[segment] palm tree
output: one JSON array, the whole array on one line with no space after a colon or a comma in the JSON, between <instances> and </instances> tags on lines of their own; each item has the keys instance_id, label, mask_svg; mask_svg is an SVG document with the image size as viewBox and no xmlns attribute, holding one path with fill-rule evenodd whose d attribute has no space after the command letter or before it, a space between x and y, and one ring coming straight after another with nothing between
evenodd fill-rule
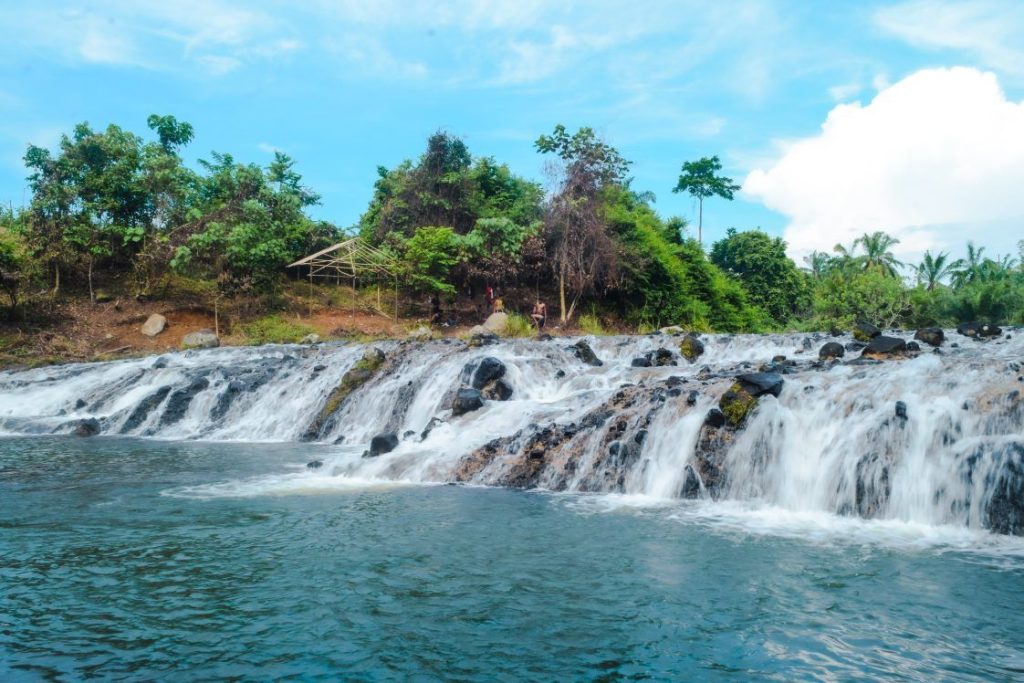
<instances>
[{"instance_id":1,"label":"palm tree","mask_svg":"<svg viewBox=\"0 0 1024 683\"><path fill-rule=\"evenodd\" d=\"M899 277L898 268L904 265L902 262L898 261L890 250L895 245L899 243L898 239L880 231L869 234L866 233L855 240L854 246L860 245L865 252L862 258L865 270L876 269L891 277Z\"/></svg>"},{"instance_id":2,"label":"palm tree","mask_svg":"<svg viewBox=\"0 0 1024 683\"><path fill-rule=\"evenodd\" d=\"M976 247L972 241L967 241L967 257L958 261L960 265L952 274L952 281L954 288L959 288L981 278L983 268L984 260L982 256L984 252L984 247Z\"/></svg>"},{"instance_id":3,"label":"palm tree","mask_svg":"<svg viewBox=\"0 0 1024 683\"><path fill-rule=\"evenodd\" d=\"M937 286L941 285L944 278L948 277L961 267L962 261L958 260L952 262L948 261L948 252L942 252L935 256L926 251L920 264L915 267L919 284L924 284L927 291L932 291Z\"/></svg>"},{"instance_id":4,"label":"palm tree","mask_svg":"<svg viewBox=\"0 0 1024 683\"><path fill-rule=\"evenodd\" d=\"M815 279L821 279L831 267L832 258L826 252L813 251L803 259L807 267L804 269Z\"/></svg>"}]
</instances>

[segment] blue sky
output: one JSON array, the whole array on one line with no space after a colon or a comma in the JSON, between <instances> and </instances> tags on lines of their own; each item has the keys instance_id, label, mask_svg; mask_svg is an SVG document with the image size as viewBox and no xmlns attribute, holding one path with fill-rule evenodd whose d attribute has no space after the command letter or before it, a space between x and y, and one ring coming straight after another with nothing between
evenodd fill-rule
<instances>
[{"instance_id":1,"label":"blue sky","mask_svg":"<svg viewBox=\"0 0 1024 683\"><path fill-rule=\"evenodd\" d=\"M867 229L886 229L900 237L905 255L929 248L959 252L968 237L990 245L993 251L1012 251L1024 232L1024 51L1024 3L980 0L969 3L923 0L893 3L756 0L725 2L541 2L537 0L453 0L441 3L412 0L275 2L234 0L51 2L2 1L7 34L0 46L0 199L19 206L27 195L21 158L27 143L51 146L79 120L98 127L113 122L144 134L146 115L170 113L196 126L190 159L225 150L242 161L268 162L275 148L294 156L308 183L324 197L315 214L344 226L353 224L368 203L377 165L391 166L422 151L427 136L440 127L463 137L475 155L492 155L526 177L543 179L543 162L531 142L557 124L593 127L634 162L635 188L655 192L659 213L696 218L692 200L671 193L682 161L716 153L744 190L734 202L710 201L705 208L705 241L719 238L728 227L759 227L788 238L794 255L848 240Z\"/></svg>"}]
</instances>

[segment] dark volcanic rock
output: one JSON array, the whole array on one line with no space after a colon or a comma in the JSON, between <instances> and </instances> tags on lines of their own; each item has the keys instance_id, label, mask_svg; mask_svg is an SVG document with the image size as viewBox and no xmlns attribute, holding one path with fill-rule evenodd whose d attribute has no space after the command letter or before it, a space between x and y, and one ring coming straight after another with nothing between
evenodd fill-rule
<instances>
[{"instance_id":1,"label":"dark volcanic rock","mask_svg":"<svg viewBox=\"0 0 1024 683\"><path fill-rule=\"evenodd\" d=\"M845 354L845 350L841 343L833 341L829 341L822 346L819 351L819 359L831 359L842 358Z\"/></svg>"},{"instance_id":2,"label":"dark volcanic rock","mask_svg":"<svg viewBox=\"0 0 1024 683\"><path fill-rule=\"evenodd\" d=\"M908 418L907 407L906 403L903 401L897 401L895 405L895 413L896 417L906 420Z\"/></svg>"},{"instance_id":3,"label":"dark volcanic rock","mask_svg":"<svg viewBox=\"0 0 1024 683\"><path fill-rule=\"evenodd\" d=\"M920 328L914 335L914 339L934 347L940 347L945 339L943 329L936 327Z\"/></svg>"},{"instance_id":4,"label":"dark volcanic rock","mask_svg":"<svg viewBox=\"0 0 1024 683\"><path fill-rule=\"evenodd\" d=\"M159 406L171 391L171 386L165 386L141 400L132 411L128 418L121 428L121 433L127 433L139 427L146 419L151 412Z\"/></svg>"},{"instance_id":5,"label":"dark volcanic rock","mask_svg":"<svg viewBox=\"0 0 1024 683\"><path fill-rule=\"evenodd\" d=\"M483 397L488 400L505 401L509 400L513 394L513 387L504 379L499 379L492 382L481 391Z\"/></svg>"},{"instance_id":6,"label":"dark volcanic rock","mask_svg":"<svg viewBox=\"0 0 1024 683\"><path fill-rule=\"evenodd\" d=\"M580 340L570 347L576 357L585 363L596 367L604 364L597 356L589 344L584 340Z\"/></svg>"},{"instance_id":7,"label":"dark volcanic rock","mask_svg":"<svg viewBox=\"0 0 1024 683\"><path fill-rule=\"evenodd\" d=\"M472 375L471 385L473 389L481 390L488 384L503 377L506 372L506 367L503 362L496 358L489 356L482 359L478 365Z\"/></svg>"},{"instance_id":8,"label":"dark volcanic rock","mask_svg":"<svg viewBox=\"0 0 1024 683\"><path fill-rule=\"evenodd\" d=\"M309 469L320 469L323 465L323 460L314 460L307 463L306 466Z\"/></svg>"},{"instance_id":9,"label":"dark volcanic rock","mask_svg":"<svg viewBox=\"0 0 1024 683\"><path fill-rule=\"evenodd\" d=\"M737 382L752 396L756 398L766 394L770 394L776 397L780 395L784 384L784 380L779 374L771 372L763 372L740 375L736 377Z\"/></svg>"},{"instance_id":10,"label":"dark volcanic rock","mask_svg":"<svg viewBox=\"0 0 1024 683\"><path fill-rule=\"evenodd\" d=\"M673 366L677 365L674 355L671 350L664 348L659 348L647 354L653 365L659 367Z\"/></svg>"},{"instance_id":11,"label":"dark volcanic rock","mask_svg":"<svg viewBox=\"0 0 1024 683\"><path fill-rule=\"evenodd\" d=\"M632 367L641 367L645 368L653 366L649 357L643 356L632 359L631 364Z\"/></svg>"},{"instance_id":12,"label":"dark volcanic rock","mask_svg":"<svg viewBox=\"0 0 1024 683\"><path fill-rule=\"evenodd\" d=\"M209 380L205 377L197 377L192 380L188 387L176 390L170 395L160 421L161 426L173 424L179 421L183 418L195 396L202 391L209 387Z\"/></svg>"},{"instance_id":13,"label":"dark volcanic rock","mask_svg":"<svg viewBox=\"0 0 1024 683\"><path fill-rule=\"evenodd\" d=\"M461 388L456 394L452 407L453 415L460 416L479 409L484 406L484 400L480 391L472 388Z\"/></svg>"},{"instance_id":14,"label":"dark volcanic rock","mask_svg":"<svg viewBox=\"0 0 1024 683\"><path fill-rule=\"evenodd\" d=\"M375 457L392 451L399 445L399 437L393 432L388 432L374 436L371 440L369 451L363 457Z\"/></svg>"},{"instance_id":15,"label":"dark volcanic rock","mask_svg":"<svg viewBox=\"0 0 1024 683\"><path fill-rule=\"evenodd\" d=\"M855 340L863 342L869 342L873 339L881 335L881 330L872 324L863 322L855 325L853 332L853 336Z\"/></svg>"},{"instance_id":16,"label":"dark volcanic rock","mask_svg":"<svg viewBox=\"0 0 1024 683\"><path fill-rule=\"evenodd\" d=\"M688 393L686 401L687 405L692 406L696 405L699 397L699 392L696 390L692 390Z\"/></svg>"},{"instance_id":17,"label":"dark volcanic rock","mask_svg":"<svg viewBox=\"0 0 1024 683\"><path fill-rule=\"evenodd\" d=\"M88 418L80 421L74 429L73 434L80 437L90 437L99 434L101 427L100 422L95 418Z\"/></svg>"},{"instance_id":18,"label":"dark volcanic rock","mask_svg":"<svg viewBox=\"0 0 1024 683\"><path fill-rule=\"evenodd\" d=\"M701 492L701 486L700 479L692 466L688 465L685 468L685 473L679 496L685 499L694 499L699 497Z\"/></svg>"},{"instance_id":19,"label":"dark volcanic rock","mask_svg":"<svg viewBox=\"0 0 1024 683\"><path fill-rule=\"evenodd\" d=\"M846 351L854 352L859 351L865 348L867 344L860 342L855 341L847 343L844 347Z\"/></svg>"},{"instance_id":20,"label":"dark volcanic rock","mask_svg":"<svg viewBox=\"0 0 1024 683\"><path fill-rule=\"evenodd\" d=\"M705 418L705 425L717 428L724 426L726 422L725 414L718 408L711 408Z\"/></svg>"},{"instance_id":21,"label":"dark volcanic rock","mask_svg":"<svg viewBox=\"0 0 1024 683\"><path fill-rule=\"evenodd\" d=\"M705 346L701 340L691 333L686 335L680 344L680 352L682 356L692 363L705 352Z\"/></svg>"},{"instance_id":22,"label":"dark volcanic rock","mask_svg":"<svg viewBox=\"0 0 1024 683\"><path fill-rule=\"evenodd\" d=\"M895 358L905 357L907 352L907 344L903 339L885 336L879 336L872 339L862 353L862 357L872 359L881 360Z\"/></svg>"},{"instance_id":23,"label":"dark volcanic rock","mask_svg":"<svg viewBox=\"0 0 1024 683\"><path fill-rule=\"evenodd\" d=\"M916 353L921 351L920 345L915 341L911 341L907 343L907 351Z\"/></svg>"},{"instance_id":24,"label":"dark volcanic rock","mask_svg":"<svg viewBox=\"0 0 1024 683\"><path fill-rule=\"evenodd\" d=\"M1002 334L1002 330L996 325L978 322L961 323L957 328L957 332L961 335L974 338L998 336Z\"/></svg>"}]
</instances>

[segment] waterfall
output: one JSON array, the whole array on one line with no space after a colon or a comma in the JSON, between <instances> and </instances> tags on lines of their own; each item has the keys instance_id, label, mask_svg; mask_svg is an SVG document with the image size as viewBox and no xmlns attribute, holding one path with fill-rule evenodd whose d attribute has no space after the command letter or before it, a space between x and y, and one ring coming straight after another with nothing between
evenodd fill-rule
<instances>
[{"instance_id":1,"label":"waterfall","mask_svg":"<svg viewBox=\"0 0 1024 683\"><path fill-rule=\"evenodd\" d=\"M705 352L692 364L679 355L679 335L585 338L603 364L587 365L572 348L577 339L513 340L477 347L455 340L375 343L385 360L352 383L369 346L339 343L213 349L114 362L66 365L0 373L0 435L73 434L85 424L104 435L176 440L235 441L317 441L331 445L322 467L295 476L424 482L453 482L631 494L653 497L756 501L786 509L1024 533L1024 337L1013 331L1000 338L981 341L952 334L937 352L929 347L907 359L864 362L852 351L839 363L818 362L818 348L829 339L821 335L704 335ZM785 379L780 396L764 395L739 427L711 428L706 418L739 374L754 372L766 364ZM451 410L456 391L470 383L475 368L488 356L501 364L510 399L485 401L483 407L456 418ZM384 432L398 436L397 448L376 457L366 457L370 439ZM662 348L671 352L672 365L639 367L633 362ZM350 392L336 393L348 381Z\"/></svg>"}]
</instances>

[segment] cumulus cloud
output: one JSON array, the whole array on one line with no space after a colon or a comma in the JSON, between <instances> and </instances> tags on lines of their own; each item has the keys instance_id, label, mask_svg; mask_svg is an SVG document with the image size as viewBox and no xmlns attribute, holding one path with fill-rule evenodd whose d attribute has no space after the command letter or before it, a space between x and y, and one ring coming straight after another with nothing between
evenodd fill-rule
<instances>
[{"instance_id":1,"label":"cumulus cloud","mask_svg":"<svg viewBox=\"0 0 1024 683\"><path fill-rule=\"evenodd\" d=\"M832 109L817 136L780 143L781 155L772 163L752 171L743 183L743 193L790 219L784 235L794 256L814 250L828 250L837 243L848 243L864 232L884 230L902 239L898 251L907 257L936 247L960 252L965 241L972 239L990 246L992 251L1012 251L1024 231L1024 104L1008 100L993 73L962 67L921 70L880 91L869 104L841 104Z\"/></svg>"}]
</instances>

